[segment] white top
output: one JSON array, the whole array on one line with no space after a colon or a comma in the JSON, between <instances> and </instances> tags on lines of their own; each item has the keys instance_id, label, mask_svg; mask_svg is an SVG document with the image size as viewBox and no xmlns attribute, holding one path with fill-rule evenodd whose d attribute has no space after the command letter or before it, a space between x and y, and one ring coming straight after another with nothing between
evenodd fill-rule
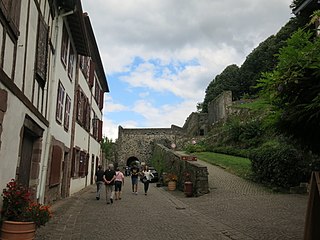
<instances>
[{"instance_id":1,"label":"white top","mask_svg":"<svg viewBox=\"0 0 320 240\"><path fill-rule=\"evenodd\" d=\"M154 176L151 172L150 170L146 171L143 171L144 176L148 179L146 180L149 180L150 181Z\"/></svg>"}]
</instances>

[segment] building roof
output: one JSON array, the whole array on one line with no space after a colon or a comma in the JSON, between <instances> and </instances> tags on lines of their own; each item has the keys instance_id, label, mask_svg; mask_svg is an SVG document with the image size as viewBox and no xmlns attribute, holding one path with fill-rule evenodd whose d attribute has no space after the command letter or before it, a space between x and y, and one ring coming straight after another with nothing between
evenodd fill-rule
<instances>
[{"instance_id":1,"label":"building roof","mask_svg":"<svg viewBox=\"0 0 320 240\"><path fill-rule=\"evenodd\" d=\"M67 19L71 34L78 54L86 56L89 56L90 53L89 48L88 40L84 19L83 12L80 0L76 0L72 2L74 2L74 6L73 13L69 15L67 15Z\"/></svg>"},{"instance_id":2,"label":"building roof","mask_svg":"<svg viewBox=\"0 0 320 240\"><path fill-rule=\"evenodd\" d=\"M295 15L299 15L301 12L307 10L305 9L314 10L319 9L320 4L320 0L305 0L303 1L297 6L293 9L293 12Z\"/></svg>"},{"instance_id":3,"label":"building roof","mask_svg":"<svg viewBox=\"0 0 320 240\"><path fill-rule=\"evenodd\" d=\"M89 16L86 14L84 14L85 23L89 41L90 56L91 56L96 66L96 68L95 69L99 79L100 83L101 84L104 91L105 92L109 92L109 89L106 76L104 70L103 66L98 47L95 37L94 33L90 20Z\"/></svg>"}]
</instances>

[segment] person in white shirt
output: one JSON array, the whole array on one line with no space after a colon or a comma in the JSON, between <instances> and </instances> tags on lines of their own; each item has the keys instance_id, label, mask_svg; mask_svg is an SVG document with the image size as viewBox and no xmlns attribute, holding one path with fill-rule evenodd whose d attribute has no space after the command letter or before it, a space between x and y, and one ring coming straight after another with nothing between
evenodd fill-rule
<instances>
[{"instance_id":1,"label":"person in white shirt","mask_svg":"<svg viewBox=\"0 0 320 240\"><path fill-rule=\"evenodd\" d=\"M147 165L145 165L143 170L142 172L143 178L142 176L142 181L144 184L144 190L146 196L148 191L149 185L149 184L151 180L154 176L149 169Z\"/></svg>"}]
</instances>

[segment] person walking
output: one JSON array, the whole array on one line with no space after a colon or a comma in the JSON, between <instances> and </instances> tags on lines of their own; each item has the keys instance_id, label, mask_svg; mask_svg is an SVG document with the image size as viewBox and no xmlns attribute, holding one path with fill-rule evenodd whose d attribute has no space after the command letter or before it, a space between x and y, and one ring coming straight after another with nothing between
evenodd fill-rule
<instances>
[{"instance_id":1,"label":"person walking","mask_svg":"<svg viewBox=\"0 0 320 240\"><path fill-rule=\"evenodd\" d=\"M104 182L103 175L104 177L104 169L103 171L101 164L100 166L99 164L98 169L95 174L95 180L97 188L96 195L96 199L99 200L100 198L101 189Z\"/></svg>"},{"instance_id":2,"label":"person walking","mask_svg":"<svg viewBox=\"0 0 320 240\"><path fill-rule=\"evenodd\" d=\"M132 189L132 193L137 194L138 188L138 184L139 168L135 165L131 167L131 175Z\"/></svg>"},{"instance_id":3,"label":"person walking","mask_svg":"<svg viewBox=\"0 0 320 240\"><path fill-rule=\"evenodd\" d=\"M115 200L121 200L121 194L122 186L124 186L124 175L120 170L118 166L116 170L115 185Z\"/></svg>"},{"instance_id":4,"label":"person walking","mask_svg":"<svg viewBox=\"0 0 320 240\"><path fill-rule=\"evenodd\" d=\"M145 165L143 170L142 172L143 178L142 176L142 181L144 184L144 192L146 196L149 188L149 184L151 180L154 176L150 170L149 169L147 165Z\"/></svg>"},{"instance_id":5,"label":"person walking","mask_svg":"<svg viewBox=\"0 0 320 240\"><path fill-rule=\"evenodd\" d=\"M113 203L113 199L114 191L113 193L114 181L116 176L116 172L114 170L113 164L109 164L108 167L108 169L104 172L103 179L105 183L106 194L106 198L107 204Z\"/></svg>"}]
</instances>

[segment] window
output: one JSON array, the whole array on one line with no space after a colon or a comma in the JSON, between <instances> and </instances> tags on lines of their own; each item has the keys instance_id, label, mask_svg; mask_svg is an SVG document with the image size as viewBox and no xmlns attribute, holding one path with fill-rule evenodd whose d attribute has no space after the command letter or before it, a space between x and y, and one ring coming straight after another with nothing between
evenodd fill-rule
<instances>
[{"instance_id":1,"label":"window","mask_svg":"<svg viewBox=\"0 0 320 240\"><path fill-rule=\"evenodd\" d=\"M81 56L80 59L80 68L85 78L88 80L89 76L89 64L90 60L89 57L83 56Z\"/></svg>"},{"instance_id":2,"label":"window","mask_svg":"<svg viewBox=\"0 0 320 240\"><path fill-rule=\"evenodd\" d=\"M60 123L62 123L63 111L63 106L65 90L61 82L59 80L58 91L57 97L56 114L56 120Z\"/></svg>"},{"instance_id":3,"label":"window","mask_svg":"<svg viewBox=\"0 0 320 240\"><path fill-rule=\"evenodd\" d=\"M92 58L89 63L90 64L89 75L89 80L88 78L89 82L89 87L92 88L94 83L95 75L95 65L93 61L92 62Z\"/></svg>"},{"instance_id":4,"label":"window","mask_svg":"<svg viewBox=\"0 0 320 240\"><path fill-rule=\"evenodd\" d=\"M82 124L83 113L82 100L84 99L84 95L80 89L78 89L77 94L77 120L79 124Z\"/></svg>"},{"instance_id":5,"label":"window","mask_svg":"<svg viewBox=\"0 0 320 240\"><path fill-rule=\"evenodd\" d=\"M48 27L44 20L42 16L40 14L39 18L38 27L37 52L36 55L36 71L38 78L44 82L46 81L47 62L48 48Z\"/></svg>"},{"instance_id":6,"label":"window","mask_svg":"<svg viewBox=\"0 0 320 240\"><path fill-rule=\"evenodd\" d=\"M98 121L98 136L97 140L99 143L102 139L102 135L103 125L103 121L99 120Z\"/></svg>"},{"instance_id":7,"label":"window","mask_svg":"<svg viewBox=\"0 0 320 240\"><path fill-rule=\"evenodd\" d=\"M92 133L94 138L97 139L98 137L98 123L99 119L98 119L96 114L94 112L93 116L94 116L92 120Z\"/></svg>"},{"instance_id":8,"label":"window","mask_svg":"<svg viewBox=\"0 0 320 240\"><path fill-rule=\"evenodd\" d=\"M77 122L84 128L88 131L90 130L90 114L91 108L89 102L89 100L84 94L81 90L80 87L77 92Z\"/></svg>"},{"instance_id":9,"label":"window","mask_svg":"<svg viewBox=\"0 0 320 240\"><path fill-rule=\"evenodd\" d=\"M71 176L75 178L78 177L84 177L88 175L89 156L89 154L84 151L80 151L80 149L74 148L73 151L72 163Z\"/></svg>"},{"instance_id":10,"label":"window","mask_svg":"<svg viewBox=\"0 0 320 240\"><path fill-rule=\"evenodd\" d=\"M99 104L100 96L100 88L99 83L96 77L95 80L95 88L94 97L97 103L98 104Z\"/></svg>"},{"instance_id":11,"label":"window","mask_svg":"<svg viewBox=\"0 0 320 240\"><path fill-rule=\"evenodd\" d=\"M65 67L67 66L67 59L69 48L68 50L69 46L69 39L67 30L64 24L63 26L62 40L61 47L61 60Z\"/></svg>"},{"instance_id":12,"label":"window","mask_svg":"<svg viewBox=\"0 0 320 240\"><path fill-rule=\"evenodd\" d=\"M72 81L74 69L75 55L72 47L70 45L69 50L69 54L68 69L68 75Z\"/></svg>"},{"instance_id":13,"label":"window","mask_svg":"<svg viewBox=\"0 0 320 240\"><path fill-rule=\"evenodd\" d=\"M69 128L69 123L71 108L71 100L69 96L67 94L66 96L65 108L64 119L64 128L67 132Z\"/></svg>"},{"instance_id":14,"label":"window","mask_svg":"<svg viewBox=\"0 0 320 240\"><path fill-rule=\"evenodd\" d=\"M1 0L0 3L0 8L2 11L2 13L6 19L10 26L16 36L17 38L19 34L19 26L20 16L21 4L21 0L13 0L15 1L9 0Z\"/></svg>"}]
</instances>

